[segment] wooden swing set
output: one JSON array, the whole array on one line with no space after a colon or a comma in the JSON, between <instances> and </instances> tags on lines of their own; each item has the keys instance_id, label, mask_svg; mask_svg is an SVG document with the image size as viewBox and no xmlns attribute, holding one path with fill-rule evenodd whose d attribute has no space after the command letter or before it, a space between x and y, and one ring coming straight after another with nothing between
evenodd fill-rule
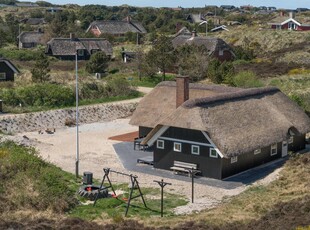
<instances>
[{"instance_id":1,"label":"wooden swing set","mask_svg":"<svg viewBox=\"0 0 310 230\"><path fill-rule=\"evenodd\" d=\"M131 186L129 196L128 198L124 197L122 199L123 201L127 201L125 216L127 216L131 202L134 199L141 197L145 208L147 208L147 207L137 179L138 178L136 175L128 174L121 172L115 171L109 168L104 168L103 171L104 171L104 175L98 192L93 205L95 206L98 198L98 194L103 190L108 190L110 187L112 191L113 192L112 197L117 199L120 200L114 189L110 179L109 176L109 174L113 172L114 173L125 176L130 177ZM139 194L135 196L133 196L133 191L137 187ZM105 187L103 186L106 179L109 185Z\"/></svg>"}]
</instances>

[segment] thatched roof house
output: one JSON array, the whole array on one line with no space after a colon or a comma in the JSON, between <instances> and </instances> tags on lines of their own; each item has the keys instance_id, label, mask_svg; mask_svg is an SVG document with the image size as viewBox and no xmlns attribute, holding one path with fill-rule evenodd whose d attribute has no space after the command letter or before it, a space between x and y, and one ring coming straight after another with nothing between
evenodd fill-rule
<instances>
[{"instance_id":1,"label":"thatched roof house","mask_svg":"<svg viewBox=\"0 0 310 230\"><path fill-rule=\"evenodd\" d=\"M14 76L19 73L19 71L16 67L10 60L2 58L0 58L0 81L14 81Z\"/></svg>"},{"instance_id":2,"label":"thatched roof house","mask_svg":"<svg viewBox=\"0 0 310 230\"><path fill-rule=\"evenodd\" d=\"M87 60L92 54L96 52L101 51L105 52L107 56L112 56L113 50L111 43L105 39L101 38L75 38L72 34L70 38L54 38L50 40L47 44L46 50L46 54L62 59L67 60L74 59L78 51L79 59Z\"/></svg>"},{"instance_id":3,"label":"thatched roof house","mask_svg":"<svg viewBox=\"0 0 310 230\"><path fill-rule=\"evenodd\" d=\"M90 32L95 35L99 36L102 34L110 34L116 36L123 36L128 32L143 34L147 33L146 29L143 26L140 22L132 21L129 16L128 18L127 16L126 20L120 21L113 20L109 21L95 21L91 23L86 31L86 32Z\"/></svg>"},{"instance_id":4,"label":"thatched roof house","mask_svg":"<svg viewBox=\"0 0 310 230\"><path fill-rule=\"evenodd\" d=\"M35 47L39 44L44 45L44 43L42 40L42 38L44 34L42 31L33 31L29 32L23 32L18 36L19 40L19 48L31 48Z\"/></svg>"},{"instance_id":5,"label":"thatched roof house","mask_svg":"<svg viewBox=\"0 0 310 230\"><path fill-rule=\"evenodd\" d=\"M221 61L229 61L233 59L234 59L235 55L233 52L232 48L223 40L219 38L211 37L201 37L196 35L198 34L194 31L193 30L192 35L180 35L173 38L172 43L175 49L176 47L187 45L204 46L209 52L209 56L216 58Z\"/></svg>"},{"instance_id":6,"label":"thatched roof house","mask_svg":"<svg viewBox=\"0 0 310 230\"><path fill-rule=\"evenodd\" d=\"M244 170L280 157L286 156L288 150L297 150L305 147L305 133L310 132L310 119L296 103L292 101L278 89L273 87L246 89L234 88L216 85L208 86L197 84L189 84L187 93L187 86L182 85L182 79L181 83L169 82L163 82L156 86L152 92L142 99L132 117L130 124L138 125L143 134L148 134L141 144L152 146L155 142L165 143L166 149L154 147L154 167L169 169L175 160L199 164L203 175L221 179ZM185 155L174 153L181 151L172 150L173 143L182 146ZM190 143L192 147L205 149L198 154L190 153ZM218 164L212 173L208 171L212 165ZM210 162L210 157L218 159L218 162ZM252 153L259 150L260 156ZM230 162L239 157L238 161ZM240 169L235 167L240 164ZM204 166L200 163L205 161Z\"/></svg>"}]
</instances>

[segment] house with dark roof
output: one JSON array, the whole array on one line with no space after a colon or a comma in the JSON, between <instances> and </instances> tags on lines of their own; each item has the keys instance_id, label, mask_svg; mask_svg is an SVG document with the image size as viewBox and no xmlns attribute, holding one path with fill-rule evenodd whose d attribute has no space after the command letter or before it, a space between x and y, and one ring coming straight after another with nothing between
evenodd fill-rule
<instances>
[{"instance_id":1,"label":"house with dark roof","mask_svg":"<svg viewBox=\"0 0 310 230\"><path fill-rule=\"evenodd\" d=\"M54 38L49 41L46 48L45 53L48 55L53 56L62 60L74 60L77 53L79 60L88 60L92 54L99 51L103 51L106 55L111 57L113 54L113 49L111 43L105 39L101 38L75 38L72 33L69 38Z\"/></svg>"},{"instance_id":2,"label":"house with dark roof","mask_svg":"<svg viewBox=\"0 0 310 230\"><path fill-rule=\"evenodd\" d=\"M19 70L15 67L13 63L7 59L0 58L0 81L14 81L14 76L19 73Z\"/></svg>"},{"instance_id":3,"label":"house with dark roof","mask_svg":"<svg viewBox=\"0 0 310 230\"><path fill-rule=\"evenodd\" d=\"M46 24L45 19L43 18L24 18L26 19L22 19L21 22L29 25L34 26Z\"/></svg>"},{"instance_id":4,"label":"house with dark roof","mask_svg":"<svg viewBox=\"0 0 310 230\"><path fill-rule=\"evenodd\" d=\"M96 21L92 22L86 31L86 33L89 32L95 35L95 36L99 36L102 34L110 34L114 36L123 36L127 33L130 32L140 34L146 34L147 32L143 25L139 22L132 21L130 17L127 17L126 20L120 21L113 20L109 21Z\"/></svg>"},{"instance_id":5,"label":"house with dark roof","mask_svg":"<svg viewBox=\"0 0 310 230\"><path fill-rule=\"evenodd\" d=\"M310 131L310 119L298 105L292 101L278 89L273 87L245 89L214 85L190 84L188 77L178 77L175 82L163 82L159 84L147 95L141 100L130 120L130 124L139 126L139 136L145 136L140 145L154 146L153 158L154 168L170 170L175 169L175 165L190 165L198 170L202 176L218 179L223 179L246 170L286 156L289 151L298 151L305 148L305 134Z\"/></svg>"},{"instance_id":6,"label":"house with dark roof","mask_svg":"<svg viewBox=\"0 0 310 230\"><path fill-rule=\"evenodd\" d=\"M289 16L288 17L284 15L284 12L281 12L279 16L271 20L271 21L267 24L271 26L271 29L286 30L305 31L306 31L310 30L310 19L302 17L302 18L295 17L295 12L289 12Z\"/></svg>"},{"instance_id":7,"label":"house with dark roof","mask_svg":"<svg viewBox=\"0 0 310 230\"><path fill-rule=\"evenodd\" d=\"M186 16L186 20L191 23L200 23L204 21L205 21L205 15L204 15L200 13L201 14L190 14Z\"/></svg>"},{"instance_id":8,"label":"house with dark roof","mask_svg":"<svg viewBox=\"0 0 310 230\"><path fill-rule=\"evenodd\" d=\"M220 61L229 61L234 59L235 55L232 49L226 42L219 38L209 37L205 37L197 36L197 34L194 30L191 35L179 35L173 38L172 43L175 49L176 48L180 46L187 45L203 46L208 49L209 56L216 58Z\"/></svg>"},{"instance_id":9,"label":"house with dark roof","mask_svg":"<svg viewBox=\"0 0 310 230\"><path fill-rule=\"evenodd\" d=\"M20 49L23 48L33 48L40 44L42 45L46 45L45 44L42 40L42 38L44 34L40 29L39 31L23 32L18 36L19 44L20 45L18 45Z\"/></svg>"}]
</instances>

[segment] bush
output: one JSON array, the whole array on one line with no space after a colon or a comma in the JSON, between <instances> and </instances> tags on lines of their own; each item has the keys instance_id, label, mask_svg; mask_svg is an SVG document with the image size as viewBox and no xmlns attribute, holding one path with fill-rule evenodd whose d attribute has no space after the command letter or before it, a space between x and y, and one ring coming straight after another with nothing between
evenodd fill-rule
<instances>
[{"instance_id":1,"label":"bush","mask_svg":"<svg viewBox=\"0 0 310 230\"><path fill-rule=\"evenodd\" d=\"M263 85L263 83L257 79L256 75L252 72L248 71L243 71L245 72L241 72L234 76L231 81L230 84L237 87L247 88L258 87L262 87Z\"/></svg>"},{"instance_id":2,"label":"bush","mask_svg":"<svg viewBox=\"0 0 310 230\"><path fill-rule=\"evenodd\" d=\"M37 60L37 58L40 54L42 52L35 50L28 50L30 49L25 50L21 49L21 50L4 49L0 49L0 56L13 60L24 61L32 61Z\"/></svg>"},{"instance_id":3,"label":"bush","mask_svg":"<svg viewBox=\"0 0 310 230\"><path fill-rule=\"evenodd\" d=\"M18 106L20 104L24 106L45 106L51 108L62 106L69 106L74 105L75 99L74 95L73 90L65 86L53 84L36 84L30 86L15 88L17 89L2 89L0 92L0 96L6 105L14 106Z\"/></svg>"},{"instance_id":4,"label":"bush","mask_svg":"<svg viewBox=\"0 0 310 230\"><path fill-rule=\"evenodd\" d=\"M208 67L208 74L207 74L211 81L218 84L223 82L224 80L226 83L227 79L230 79L234 72L234 68L232 63L230 62L224 62L222 63L217 60L218 59L214 59L210 61Z\"/></svg>"}]
</instances>

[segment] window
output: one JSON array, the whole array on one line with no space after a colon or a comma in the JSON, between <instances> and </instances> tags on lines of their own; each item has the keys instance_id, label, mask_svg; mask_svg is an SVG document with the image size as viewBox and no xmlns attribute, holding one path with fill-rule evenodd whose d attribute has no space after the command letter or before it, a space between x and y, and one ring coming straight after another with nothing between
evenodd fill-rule
<instances>
[{"instance_id":1,"label":"window","mask_svg":"<svg viewBox=\"0 0 310 230\"><path fill-rule=\"evenodd\" d=\"M270 152L271 156L278 154L277 153L277 144L273 144L272 146L271 144L271 154Z\"/></svg>"},{"instance_id":2,"label":"window","mask_svg":"<svg viewBox=\"0 0 310 230\"><path fill-rule=\"evenodd\" d=\"M217 154L216 150L214 148L210 148L210 151L209 156L213 158L217 158L218 157Z\"/></svg>"},{"instance_id":3,"label":"window","mask_svg":"<svg viewBox=\"0 0 310 230\"><path fill-rule=\"evenodd\" d=\"M224 55L224 51L223 50L219 50L219 56L223 56Z\"/></svg>"},{"instance_id":4,"label":"window","mask_svg":"<svg viewBox=\"0 0 310 230\"><path fill-rule=\"evenodd\" d=\"M199 155L200 153L200 147L196 145L192 145L191 148L191 153L195 155Z\"/></svg>"},{"instance_id":5,"label":"window","mask_svg":"<svg viewBox=\"0 0 310 230\"><path fill-rule=\"evenodd\" d=\"M292 144L293 142L293 136L291 136L288 140L288 144Z\"/></svg>"},{"instance_id":6,"label":"window","mask_svg":"<svg viewBox=\"0 0 310 230\"><path fill-rule=\"evenodd\" d=\"M160 149L164 149L164 141L162 140L157 140L157 148Z\"/></svg>"},{"instance_id":7,"label":"window","mask_svg":"<svg viewBox=\"0 0 310 230\"><path fill-rule=\"evenodd\" d=\"M78 56L84 56L84 50L82 49L78 49L77 52Z\"/></svg>"},{"instance_id":8,"label":"window","mask_svg":"<svg viewBox=\"0 0 310 230\"><path fill-rule=\"evenodd\" d=\"M231 163L236 163L238 160L238 156L235 156L231 158Z\"/></svg>"},{"instance_id":9,"label":"window","mask_svg":"<svg viewBox=\"0 0 310 230\"><path fill-rule=\"evenodd\" d=\"M6 73L0 73L0 80L6 80Z\"/></svg>"},{"instance_id":10,"label":"window","mask_svg":"<svg viewBox=\"0 0 310 230\"><path fill-rule=\"evenodd\" d=\"M179 152L181 152L182 148L182 147L181 143L175 142L174 143L174 151Z\"/></svg>"},{"instance_id":11,"label":"window","mask_svg":"<svg viewBox=\"0 0 310 230\"><path fill-rule=\"evenodd\" d=\"M261 153L261 149L258 149L254 150L254 155L260 154Z\"/></svg>"}]
</instances>

